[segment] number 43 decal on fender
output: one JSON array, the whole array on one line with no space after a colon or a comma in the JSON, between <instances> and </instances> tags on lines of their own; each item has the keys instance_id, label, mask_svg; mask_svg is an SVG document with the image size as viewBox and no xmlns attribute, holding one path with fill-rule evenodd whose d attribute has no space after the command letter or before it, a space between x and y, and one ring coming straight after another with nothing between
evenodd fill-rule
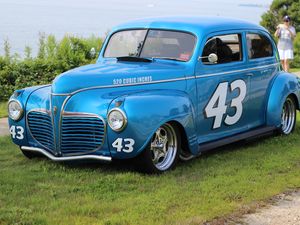
<instances>
[{"instance_id":1,"label":"number 43 decal on fender","mask_svg":"<svg viewBox=\"0 0 300 225\"><path fill-rule=\"evenodd\" d=\"M20 140L24 139L24 128L21 126L11 126L10 129L10 133L13 139L15 139L15 138Z\"/></svg>"},{"instance_id":2,"label":"number 43 decal on fender","mask_svg":"<svg viewBox=\"0 0 300 225\"><path fill-rule=\"evenodd\" d=\"M116 148L117 152L122 152L122 151L126 153L130 153L134 150L133 147L133 146L135 143L134 139L128 138L122 139L124 138L118 138L112 143L112 147L115 148Z\"/></svg>"},{"instance_id":3,"label":"number 43 decal on fender","mask_svg":"<svg viewBox=\"0 0 300 225\"><path fill-rule=\"evenodd\" d=\"M230 116L231 115L226 115L224 122L228 125L233 125L238 122L242 115L243 109L242 101L243 101L246 96L247 89L246 84L244 81L239 79L234 81L229 85L229 83L228 82L224 82L220 83L205 108L205 113L207 118L214 117L214 121L213 128L214 129L220 128L222 123L223 117L227 110L226 100L228 91L228 87L230 86L230 91L232 92L236 89L240 90L239 91L239 95L231 100L230 107L232 107L236 108L236 111L234 115Z\"/></svg>"}]
</instances>

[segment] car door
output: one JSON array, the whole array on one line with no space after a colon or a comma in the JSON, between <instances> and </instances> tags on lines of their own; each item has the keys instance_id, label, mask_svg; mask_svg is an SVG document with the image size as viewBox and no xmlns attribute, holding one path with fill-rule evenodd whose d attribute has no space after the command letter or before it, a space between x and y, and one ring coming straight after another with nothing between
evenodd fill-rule
<instances>
[{"instance_id":1,"label":"car door","mask_svg":"<svg viewBox=\"0 0 300 225\"><path fill-rule=\"evenodd\" d=\"M249 107L250 91L250 80L251 74L248 74L248 68L245 55L247 51L243 47L243 42L245 42L245 34L241 31L231 31L226 33L217 33L209 35L203 43L195 73L197 90L197 124L198 142L199 144L230 136L244 131L251 127L251 115L248 111ZM215 63L214 58L219 58Z\"/></svg>"},{"instance_id":2,"label":"car door","mask_svg":"<svg viewBox=\"0 0 300 225\"><path fill-rule=\"evenodd\" d=\"M266 108L267 103L268 99L268 94L274 77L277 73L280 67L280 65L276 57L276 47L274 43L271 39L268 34L262 31L249 31L246 33L247 45L247 53L248 63L251 75L251 80L250 95L251 95L249 111L252 117L252 124L255 126L260 126L265 124Z\"/></svg>"}]
</instances>

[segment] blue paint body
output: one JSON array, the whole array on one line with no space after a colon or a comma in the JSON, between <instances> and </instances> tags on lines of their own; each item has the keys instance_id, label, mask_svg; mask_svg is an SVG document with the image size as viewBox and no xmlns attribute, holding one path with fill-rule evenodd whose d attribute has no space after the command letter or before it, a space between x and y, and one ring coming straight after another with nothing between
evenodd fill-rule
<instances>
[{"instance_id":1,"label":"blue paint body","mask_svg":"<svg viewBox=\"0 0 300 225\"><path fill-rule=\"evenodd\" d=\"M20 90L21 94L17 97L12 96L11 99L16 98L23 104L25 111L25 116L18 122L9 119L9 125L21 126L25 128L25 138L21 140L13 139L14 143L20 146L27 146L45 148L32 135L29 131L27 117L31 110L41 109L49 114L54 132L54 149L48 151L55 155L68 155L61 152L61 137L62 113L88 113L97 115L105 122L105 134L101 148L91 152L79 152L79 154L91 154L108 156L121 159L132 158L136 156L146 147L156 129L166 122L172 121L181 126L187 140L188 150L196 156L201 150L198 145L248 131L255 128L267 126L280 127L281 110L286 97L292 94L297 102L299 110L299 81L296 76L281 71L277 55L276 45L267 31L261 27L244 21L215 17L183 18L172 17L138 20L116 27L109 36L119 30L136 29L160 29L182 31L194 34L197 40L194 52L190 62L181 62L157 59L150 63L144 62L119 62L114 58L104 58L103 54L109 38L106 39L96 64L84 66L61 74L53 81L52 85L28 88ZM222 125L217 129L212 129L213 118L205 118L204 109L220 82L226 82L231 83L240 78L247 84L247 94L243 102L243 113L239 121L231 126ZM216 65L205 65L197 58L202 55L203 48L208 38L217 35L231 34L236 33L241 35L243 57L242 61ZM249 61L246 43L246 32L262 33L272 41L274 56ZM126 128L120 132L114 132L107 124L107 112L116 106L116 101L123 103L118 107L126 113L128 120ZM131 138L135 140L134 149L131 153L118 152L111 145L118 138ZM237 92L230 92L225 103L230 106L230 101L237 96ZM234 110L228 106L227 114L231 114Z\"/></svg>"}]
</instances>

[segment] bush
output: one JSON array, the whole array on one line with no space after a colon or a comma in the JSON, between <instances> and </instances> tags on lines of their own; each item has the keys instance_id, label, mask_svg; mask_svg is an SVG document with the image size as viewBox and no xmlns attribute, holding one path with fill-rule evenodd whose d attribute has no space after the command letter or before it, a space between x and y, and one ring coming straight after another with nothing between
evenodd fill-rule
<instances>
[{"instance_id":1,"label":"bush","mask_svg":"<svg viewBox=\"0 0 300 225\"><path fill-rule=\"evenodd\" d=\"M58 74L79 66L87 64L94 63L102 45L102 39L94 36L87 38L80 38L72 36L65 36L62 40L58 42L53 35L47 36L41 33L39 42L40 42L38 53L36 57L31 57L31 50L27 45L25 48L25 58L21 59L17 55L11 56L9 43L6 41L4 46L5 52L4 56L0 56L0 85L1 89L0 96L0 100L7 100L14 90L30 86L50 83ZM91 48L95 48L96 55L91 54Z\"/></svg>"},{"instance_id":2,"label":"bush","mask_svg":"<svg viewBox=\"0 0 300 225\"><path fill-rule=\"evenodd\" d=\"M294 59L291 64L292 67L296 68L300 68L300 33L297 33L297 35L294 40Z\"/></svg>"}]
</instances>

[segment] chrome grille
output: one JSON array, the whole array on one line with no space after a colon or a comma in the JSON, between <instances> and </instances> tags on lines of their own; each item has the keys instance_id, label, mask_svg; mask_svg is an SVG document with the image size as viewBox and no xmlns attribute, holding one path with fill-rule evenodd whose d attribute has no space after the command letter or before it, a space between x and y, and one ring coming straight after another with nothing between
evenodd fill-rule
<instances>
[{"instance_id":1,"label":"chrome grille","mask_svg":"<svg viewBox=\"0 0 300 225\"><path fill-rule=\"evenodd\" d=\"M49 114L45 111L30 111L27 115L28 126L31 134L34 139L40 144L48 150L52 151L54 150L53 129L51 118Z\"/></svg>"},{"instance_id":2,"label":"chrome grille","mask_svg":"<svg viewBox=\"0 0 300 225\"><path fill-rule=\"evenodd\" d=\"M66 113L66 111L62 117L61 130L61 152L64 154L83 154L94 151L101 148L102 144L103 146L105 131L105 125L104 120L97 116L93 114L75 113Z\"/></svg>"}]
</instances>

